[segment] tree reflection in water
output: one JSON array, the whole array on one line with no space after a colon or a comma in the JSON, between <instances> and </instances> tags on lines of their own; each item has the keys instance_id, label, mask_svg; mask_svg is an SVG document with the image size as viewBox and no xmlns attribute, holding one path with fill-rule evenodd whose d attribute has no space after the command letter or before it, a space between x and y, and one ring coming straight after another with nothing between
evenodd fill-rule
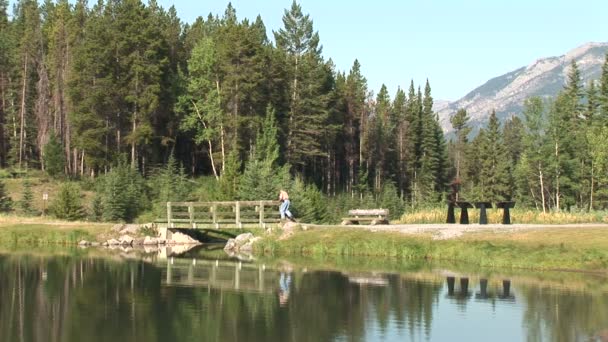
<instances>
[{"instance_id":1,"label":"tree reflection in water","mask_svg":"<svg viewBox=\"0 0 608 342\"><path fill-rule=\"evenodd\" d=\"M329 271L273 270L256 265L233 264L224 270L202 260L168 263L164 266L141 262L61 256L57 257L0 256L0 341L237 341L329 341L340 339L367 341L372 330L384 339L399 335L414 340L433 340L434 313L439 307L455 305L461 311L478 302L498 305L517 302L522 306L524 321L521 327L529 340L574 341L600 335L608 326L608 296L604 293L591 295L583 291L554 290L527 284L513 286L509 280L468 277L454 278L421 277L417 274L358 274ZM289 292L288 300L282 301L278 292Z\"/></svg>"}]
</instances>

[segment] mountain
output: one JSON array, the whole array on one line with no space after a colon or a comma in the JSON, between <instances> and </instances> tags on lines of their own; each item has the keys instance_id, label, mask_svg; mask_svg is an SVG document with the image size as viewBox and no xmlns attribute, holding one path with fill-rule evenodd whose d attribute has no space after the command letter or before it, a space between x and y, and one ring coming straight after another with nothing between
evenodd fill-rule
<instances>
[{"instance_id":1,"label":"mountain","mask_svg":"<svg viewBox=\"0 0 608 342\"><path fill-rule=\"evenodd\" d=\"M497 116L503 120L514 115L521 115L524 100L531 96L553 97L562 89L566 81L572 60L575 60L579 68L584 84L593 79L599 79L602 67L608 51L608 43L587 43L568 52L564 55L556 57L541 58L529 65L491 79L484 84L478 87L459 100L447 104L439 102L435 108L444 132L449 133L452 129L449 119L457 110L462 108L466 109L469 115L471 124L475 129L485 124L492 110L496 110Z\"/></svg>"}]
</instances>

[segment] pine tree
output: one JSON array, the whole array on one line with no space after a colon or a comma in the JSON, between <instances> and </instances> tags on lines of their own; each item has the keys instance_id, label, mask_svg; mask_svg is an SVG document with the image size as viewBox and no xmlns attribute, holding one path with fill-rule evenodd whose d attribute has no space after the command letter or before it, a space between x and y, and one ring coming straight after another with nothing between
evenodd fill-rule
<instances>
[{"instance_id":1,"label":"pine tree","mask_svg":"<svg viewBox=\"0 0 608 342\"><path fill-rule=\"evenodd\" d=\"M456 142L455 146L456 152L455 160L456 178L457 182L461 182L461 170L467 168L464 165L465 160L463 158L466 153L466 150L468 142L468 136L471 132L471 128L467 125L469 120L468 114L465 109L459 109L450 119L450 123L455 131L456 137Z\"/></svg>"},{"instance_id":2,"label":"pine tree","mask_svg":"<svg viewBox=\"0 0 608 342\"><path fill-rule=\"evenodd\" d=\"M101 196L104 210L103 215L104 221L124 221L129 222L136 218L138 214L148 207L147 195L143 178L137 170L130 167L123 158L108 174L103 177L98 190Z\"/></svg>"},{"instance_id":3,"label":"pine tree","mask_svg":"<svg viewBox=\"0 0 608 342\"><path fill-rule=\"evenodd\" d=\"M512 192L513 188L510 184L510 176L509 167L511 162L504 145L499 121L494 110L492 111L488 124L482 139L479 144L481 163L479 173L479 181L482 185L478 194L481 200L500 201L508 200L512 199L513 194Z\"/></svg>"},{"instance_id":4,"label":"pine tree","mask_svg":"<svg viewBox=\"0 0 608 342\"><path fill-rule=\"evenodd\" d=\"M22 212L27 216L32 216L36 214L36 210L33 207L33 197L32 186L28 179L23 181L23 186L22 197L19 202L19 206Z\"/></svg>"},{"instance_id":5,"label":"pine tree","mask_svg":"<svg viewBox=\"0 0 608 342\"><path fill-rule=\"evenodd\" d=\"M48 143L45 146L44 151L45 169L49 176L54 177L58 177L62 175L64 171L65 165L65 157L63 149L55 134L51 133Z\"/></svg>"},{"instance_id":6,"label":"pine tree","mask_svg":"<svg viewBox=\"0 0 608 342\"><path fill-rule=\"evenodd\" d=\"M100 222L102 219L104 210L102 197L97 193L95 193L91 204L91 208L90 217L93 222Z\"/></svg>"},{"instance_id":7,"label":"pine tree","mask_svg":"<svg viewBox=\"0 0 608 342\"><path fill-rule=\"evenodd\" d=\"M324 91L324 83L327 77L327 72L322 61L321 50L318 33L313 31L313 23L309 16L303 14L300 5L293 1L291 8L285 11L283 18L284 27L274 33L277 47L284 52L287 58L288 73L290 81L289 88L290 100L287 120L284 124L286 132L286 155L288 164L301 167L318 157L323 157L323 152L321 146L323 128L326 123L328 114L327 109L328 93Z\"/></svg>"},{"instance_id":8,"label":"pine tree","mask_svg":"<svg viewBox=\"0 0 608 342\"><path fill-rule=\"evenodd\" d=\"M7 191L6 188L4 181L0 180L0 212L6 213L10 211L12 208L12 200Z\"/></svg>"},{"instance_id":9,"label":"pine tree","mask_svg":"<svg viewBox=\"0 0 608 342\"><path fill-rule=\"evenodd\" d=\"M549 206L549 184L550 179L549 172L549 162L548 158L551 154L551 150L550 142L547 135L547 116L542 99L538 97L533 97L525 100L523 113L525 120L526 133L523 140L524 146L520 162L517 169L517 182L520 193L527 195L521 198L528 198L528 193L534 204L540 210L546 212Z\"/></svg>"},{"instance_id":10,"label":"pine tree","mask_svg":"<svg viewBox=\"0 0 608 342\"><path fill-rule=\"evenodd\" d=\"M359 140L361 132L360 127L361 118L365 113L366 108L365 104L367 93L367 82L361 73L359 60L355 60L346 79L344 99L346 108L344 119L344 132L345 140L344 144L348 178L347 180L346 191L352 193L357 183L357 179L360 151Z\"/></svg>"},{"instance_id":11,"label":"pine tree","mask_svg":"<svg viewBox=\"0 0 608 342\"><path fill-rule=\"evenodd\" d=\"M608 53L606 53L605 60L602 66L601 72L601 76L599 82L598 102L599 106L599 118L600 122L604 125L608 125Z\"/></svg>"},{"instance_id":12,"label":"pine tree","mask_svg":"<svg viewBox=\"0 0 608 342\"><path fill-rule=\"evenodd\" d=\"M440 195L443 191L445 186L445 166L446 162L445 143L436 116L432 110L433 104L429 82L426 82L424 97L422 101L421 120L422 127L421 138L421 153L419 161L420 166L419 170L418 185L422 201L436 202L440 199Z\"/></svg>"},{"instance_id":13,"label":"pine tree","mask_svg":"<svg viewBox=\"0 0 608 342\"><path fill-rule=\"evenodd\" d=\"M15 118L15 107L10 100L13 96L13 92L14 86L11 75L15 69L16 60L16 41L14 33L14 25L9 21L7 12L8 4L8 0L0 0L0 166L6 166L8 157L7 152L7 138L5 134L8 133L9 118Z\"/></svg>"},{"instance_id":14,"label":"pine tree","mask_svg":"<svg viewBox=\"0 0 608 342\"><path fill-rule=\"evenodd\" d=\"M81 201L82 195L79 186L73 183L65 183L60 188L56 198L51 204L49 209L50 209L51 214L58 218L72 221L81 219L85 217L85 211Z\"/></svg>"},{"instance_id":15,"label":"pine tree","mask_svg":"<svg viewBox=\"0 0 608 342\"><path fill-rule=\"evenodd\" d=\"M275 117L275 111L268 106L264 123L257 135L254 153L246 164L243 174L240 178L239 198L245 200L274 199L281 188L288 188L290 183L289 166L279 166L278 162L278 154L279 148L277 139L278 133L278 129Z\"/></svg>"}]
</instances>

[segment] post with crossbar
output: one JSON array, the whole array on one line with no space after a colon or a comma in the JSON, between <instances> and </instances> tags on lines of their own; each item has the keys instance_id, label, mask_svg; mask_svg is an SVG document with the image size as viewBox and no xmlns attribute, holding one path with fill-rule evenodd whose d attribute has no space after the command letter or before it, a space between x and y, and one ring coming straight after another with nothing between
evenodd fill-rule
<instances>
[{"instance_id":1,"label":"post with crossbar","mask_svg":"<svg viewBox=\"0 0 608 342\"><path fill-rule=\"evenodd\" d=\"M172 207L171 202L167 202L167 227L169 228L173 228L172 215Z\"/></svg>"},{"instance_id":2,"label":"post with crossbar","mask_svg":"<svg viewBox=\"0 0 608 342\"><path fill-rule=\"evenodd\" d=\"M264 203L261 201L260 200L259 207L259 223L260 227L265 228L264 217Z\"/></svg>"},{"instance_id":3,"label":"post with crossbar","mask_svg":"<svg viewBox=\"0 0 608 342\"><path fill-rule=\"evenodd\" d=\"M236 201L235 205L235 209L236 225L239 229L243 227L242 226L240 215L240 202L238 201Z\"/></svg>"},{"instance_id":4,"label":"post with crossbar","mask_svg":"<svg viewBox=\"0 0 608 342\"><path fill-rule=\"evenodd\" d=\"M214 203L211 207L212 215L212 222L215 228L218 229L219 229L219 225L217 221L217 204Z\"/></svg>"},{"instance_id":5,"label":"post with crossbar","mask_svg":"<svg viewBox=\"0 0 608 342\"><path fill-rule=\"evenodd\" d=\"M194 220L194 208L192 203L190 201L188 204L188 211L190 223L191 228L196 228L196 224Z\"/></svg>"}]
</instances>

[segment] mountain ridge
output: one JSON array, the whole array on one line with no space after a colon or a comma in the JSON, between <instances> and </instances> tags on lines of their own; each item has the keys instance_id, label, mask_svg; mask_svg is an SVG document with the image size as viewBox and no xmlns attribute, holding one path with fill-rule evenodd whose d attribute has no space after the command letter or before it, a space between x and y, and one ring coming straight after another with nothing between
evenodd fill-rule
<instances>
[{"instance_id":1,"label":"mountain ridge","mask_svg":"<svg viewBox=\"0 0 608 342\"><path fill-rule=\"evenodd\" d=\"M488 80L468 93L459 100L447 103L440 101L441 105L435 107L441 126L445 133L452 132L450 117L458 110L462 108L466 109L469 115L471 125L476 129L484 125L492 110L496 111L498 117L502 120L509 118L514 115L521 115L524 100L529 97L538 96L546 98L555 96L562 89L565 84L572 60L576 61L581 74L581 79L585 84L590 80L599 78L608 50L608 42L590 42L577 47L560 56L555 56L540 58L527 65Z\"/></svg>"}]
</instances>

